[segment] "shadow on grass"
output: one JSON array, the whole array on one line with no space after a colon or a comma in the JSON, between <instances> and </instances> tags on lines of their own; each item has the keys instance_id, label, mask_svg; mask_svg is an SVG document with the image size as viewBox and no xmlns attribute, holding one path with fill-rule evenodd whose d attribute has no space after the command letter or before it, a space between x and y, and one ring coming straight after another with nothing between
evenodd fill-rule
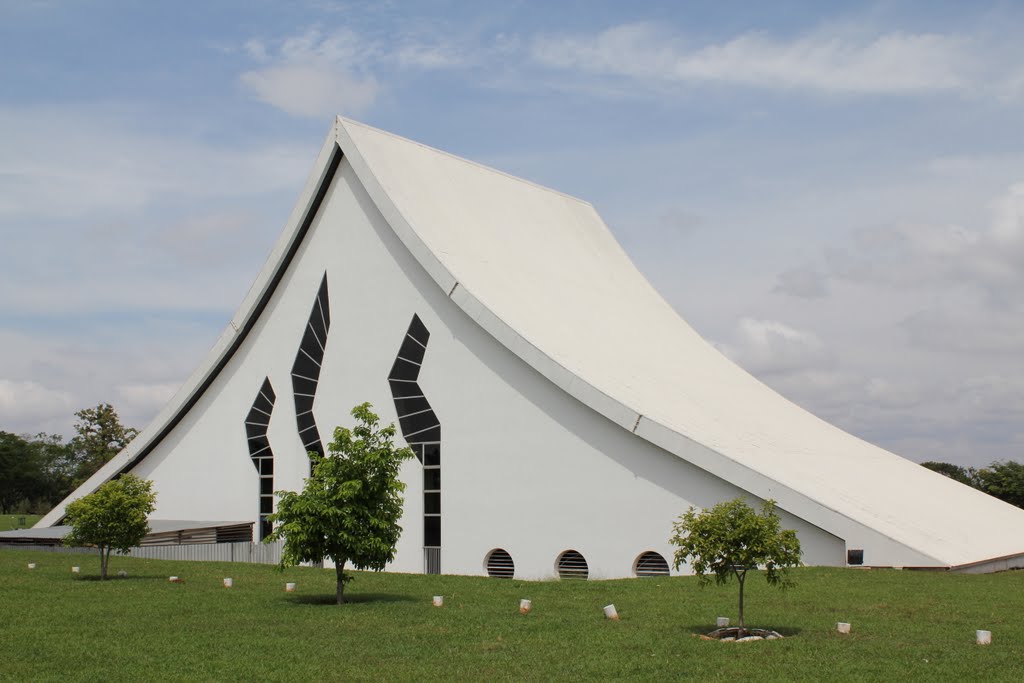
<instances>
[{"instance_id":1,"label":"shadow on grass","mask_svg":"<svg viewBox=\"0 0 1024 683\"><path fill-rule=\"evenodd\" d=\"M395 594L367 593L361 593L345 596L345 605L380 602L380 603L401 602L417 602L416 598L407 595ZM320 594L316 595L307 595L285 596L287 602L300 605L336 605L336 596L332 594Z\"/></svg>"},{"instance_id":2,"label":"shadow on grass","mask_svg":"<svg viewBox=\"0 0 1024 683\"><path fill-rule=\"evenodd\" d=\"M795 636L802 632L802 628L770 625L759 623L747 624L747 629L760 629L773 630L781 635L785 637L790 637ZM691 625L682 627L686 633L701 635L705 635L715 631L717 627L712 623L701 623L703 624ZM735 624L730 625L735 626Z\"/></svg>"},{"instance_id":3,"label":"shadow on grass","mask_svg":"<svg viewBox=\"0 0 1024 683\"><path fill-rule=\"evenodd\" d=\"M72 575L72 580L76 581L106 583L114 583L128 581L167 581L167 577L129 574L128 576L120 577L115 574L108 575L107 579L103 580L98 574L79 574L77 575Z\"/></svg>"}]
</instances>

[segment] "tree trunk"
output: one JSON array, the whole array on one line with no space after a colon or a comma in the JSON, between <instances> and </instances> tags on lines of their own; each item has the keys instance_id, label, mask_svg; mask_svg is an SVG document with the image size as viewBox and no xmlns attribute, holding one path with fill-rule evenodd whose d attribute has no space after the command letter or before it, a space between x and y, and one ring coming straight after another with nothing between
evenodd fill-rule
<instances>
[{"instance_id":1,"label":"tree trunk","mask_svg":"<svg viewBox=\"0 0 1024 683\"><path fill-rule=\"evenodd\" d=\"M344 599L343 595L344 591L344 567L347 561L345 558L339 560L335 560L336 568L336 600L338 605L344 604Z\"/></svg>"},{"instance_id":2,"label":"tree trunk","mask_svg":"<svg viewBox=\"0 0 1024 683\"><path fill-rule=\"evenodd\" d=\"M744 591L746 571L737 573L739 584L739 627L741 635L745 632L744 611Z\"/></svg>"},{"instance_id":3,"label":"tree trunk","mask_svg":"<svg viewBox=\"0 0 1024 683\"><path fill-rule=\"evenodd\" d=\"M101 545L99 547L99 551L101 563L100 569L101 573L101 580L107 580L107 569L109 557L109 552L105 552L105 546Z\"/></svg>"}]
</instances>

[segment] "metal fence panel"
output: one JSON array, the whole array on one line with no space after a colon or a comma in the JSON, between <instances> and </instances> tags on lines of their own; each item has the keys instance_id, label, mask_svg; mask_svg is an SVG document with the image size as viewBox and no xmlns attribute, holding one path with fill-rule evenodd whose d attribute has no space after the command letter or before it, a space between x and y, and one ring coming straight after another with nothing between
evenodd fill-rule
<instances>
[{"instance_id":1,"label":"metal fence panel","mask_svg":"<svg viewBox=\"0 0 1024 683\"><path fill-rule=\"evenodd\" d=\"M276 564L280 562L283 540L268 544L244 542L134 547L127 554L137 558L189 561L211 561L268 564ZM75 554L88 553L97 553L94 548L18 544L0 547L5 548Z\"/></svg>"}]
</instances>

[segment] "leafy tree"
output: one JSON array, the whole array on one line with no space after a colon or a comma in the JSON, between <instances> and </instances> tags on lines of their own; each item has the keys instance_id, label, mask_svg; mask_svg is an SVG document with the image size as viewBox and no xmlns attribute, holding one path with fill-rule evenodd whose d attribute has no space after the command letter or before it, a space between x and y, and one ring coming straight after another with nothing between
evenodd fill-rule
<instances>
[{"instance_id":1,"label":"leafy tree","mask_svg":"<svg viewBox=\"0 0 1024 683\"><path fill-rule=\"evenodd\" d=\"M1024 508L1024 464L1012 461L995 462L984 468L965 468L944 462L924 462L923 466L1018 507Z\"/></svg>"},{"instance_id":2,"label":"leafy tree","mask_svg":"<svg viewBox=\"0 0 1024 683\"><path fill-rule=\"evenodd\" d=\"M30 455L28 444L22 437L6 432L0 432L0 510L5 514L10 513L16 504L25 498L26 471L31 467L29 461Z\"/></svg>"},{"instance_id":3,"label":"leafy tree","mask_svg":"<svg viewBox=\"0 0 1024 683\"><path fill-rule=\"evenodd\" d=\"M44 513L64 499L73 491L71 475L68 471L69 447L59 435L40 433L27 440L34 465L37 469L39 481L36 499L36 512Z\"/></svg>"},{"instance_id":4,"label":"leafy tree","mask_svg":"<svg viewBox=\"0 0 1024 683\"><path fill-rule=\"evenodd\" d=\"M976 488L997 498L1020 508L1024 508L1024 464L1012 461L994 462L987 467L977 470L975 474Z\"/></svg>"},{"instance_id":5,"label":"leafy tree","mask_svg":"<svg viewBox=\"0 0 1024 683\"><path fill-rule=\"evenodd\" d=\"M76 489L125 447L139 433L137 429L123 426L114 408L109 404L104 403L91 408L83 409L74 413L79 420L74 426L77 435L69 442L69 461L67 466L71 473L72 483Z\"/></svg>"},{"instance_id":6,"label":"leafy tree","mask_svg":"<svg viewBox=\"0 0 1024 683\"><path fill-rule=\"evenodd\" d=\"M18 511L45 512L68 493L68 488L56 472L59 462L65 457L65 448L60 436L40 434L33 438L0 431L0 511L7 513Z\"/></svg>"},{"instance_id":7,"label":"leafy tree","mask_svg":"<svg viewBox=\"0 0 1024 683\"><path fill-rule=\"evenodd\" d=\"M788 568L800 566L801 549L795 530L782 530L774 501L766 499L759 514L741 498L718 503L710 509L698 512L693 506L675 522L670 542L678 548L673 556L676 570L688 561L703 586L710 582L709 574L714 576L716 583L725 584L734 576L739 584L739 629L744 630L744 589L747 572L764 566L767 583L785 588L793 585L787 574Z\"/></svg>"},{"instance_id":8,"label":"leafy tree","mask_svg":"<svg viewBox=\"0 0 1024 683\"><path fill-rule=\"evenodd\" d=\"M101 561L101 579L106 580L110 554L112 550L127 552L131 547L136 546L149 531L148 516L155 508L156 495L152 490L152 481L141 479L129 473L100 486L96 491L69 504L66 509L65 521L73 529L63 542L71 546L93 545L97 547Z\"/></svg>"},{"instance_id":9,"label":"leafy tree","mask_svg":"<svg viewBox=\"0 0 1024 683\"><path fill-rule=\"evenodd\" d=\"M313 467L301 493L281 491L276 513L268 517L275 527L265 541L285 540L281 562L282 567L331 558L336 567L336 601L343 605L344 586L352 577L344 572L349 562L356 568L379 571L394 558L396 544L402 530L398 523L402 512L402 492L406 486L397 479L401 462L413 455L409 448L396 448L393 442L395 431L394 424L378 429L379 419L368 402L355 407L351 413L358 423L351 429L337 426L328 454L322 457L314 452L309 453Z\"/></svg>"},{"instance_id":10,"label":"leafy tree","mask_svg":"<svg viewBox=\"0 0 1024 683\"><path fill-rule=\"evenodd\" d=\"M929 461L920 464L922 466L968 486L975 486L974 480L975 472L973 468L968 469L954 464L942 462Z\"/></svg>"}]
</instances>

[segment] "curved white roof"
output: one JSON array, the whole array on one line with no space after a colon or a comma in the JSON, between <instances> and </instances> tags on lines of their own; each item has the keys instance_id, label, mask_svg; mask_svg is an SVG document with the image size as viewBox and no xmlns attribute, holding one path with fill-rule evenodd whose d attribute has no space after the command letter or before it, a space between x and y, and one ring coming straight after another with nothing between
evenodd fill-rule
<instances>
[{"instance_id":1,"label":"curved white roof","mask_svg":"<svg viewBox=\"0 0 1024 683\"><path fill-rule=\"evenodd\" d=\"M758 495L798 507L815 504L868 527L949 567L1024 552L1019 530L1024 527L1024 512L850 435L793 404L728 360L684 322L639 272L589 203L349 120L339 119L339 143L381 210L419 261L468 313L525 360L582 401L633 431ZM693 441L706 449L672 448Z\"/></svg>"},{"instance_id":2,"label":"curved white roof","mask_svg":"<svg viewBox=\"0 0 1024 683\"><path fill-rule=\"evenodd\" d=\"M776 499L786 509L829 531L833 520L847 520L877 532L941 566L960 566L1023 553L1024 512L843 432L783 398L723 356L683 321L636 269L591 204L339 116L287 227L246 299L208 358L159 416L132 444L68 499L82 495L142 457L184 415L250 329L304 233L304 223L316 207L341 150L385 218L413 255L451 299L514 353L573 396L632 432L759 496ZM61 505L39 523L55 524L63 513Z\"/></svg>"}]
</instances>

